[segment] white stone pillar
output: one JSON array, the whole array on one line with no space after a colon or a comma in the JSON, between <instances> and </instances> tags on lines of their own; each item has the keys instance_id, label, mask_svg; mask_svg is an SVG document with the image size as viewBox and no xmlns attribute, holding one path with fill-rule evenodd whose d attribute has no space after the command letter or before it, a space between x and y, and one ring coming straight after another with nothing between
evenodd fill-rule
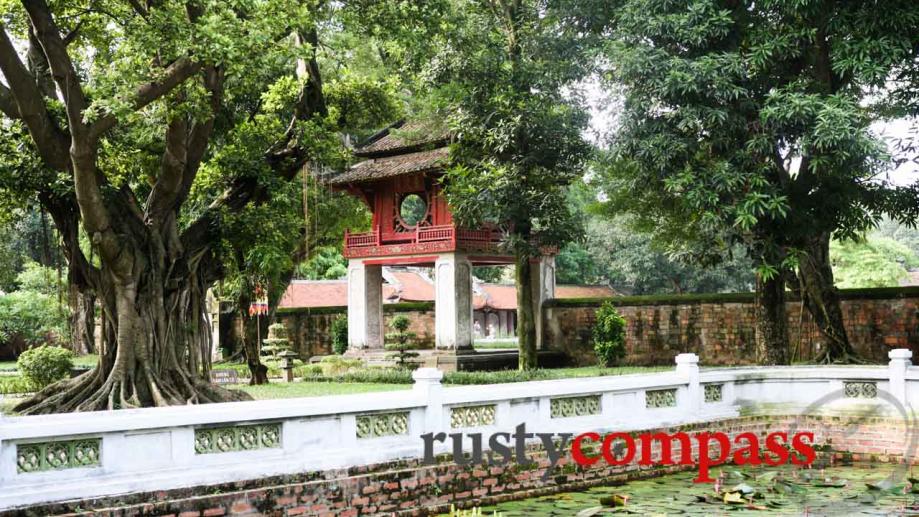
<instances>
[{"instance_id":1,"label":"white stone pillar","mask_svg":"<svg viewBox=\"0 0 919 517\"><path fill-rule=\"evenodd\" d=\"M700 410L702 406L703 396L700 381L699 356L693 353L682 353L677 355L675 359L676 365L676 373L685 376L688 382L688 391L687 391L689 402L688 406L684 406L694 413Z\"/></svg>"},{"instance_id":2,"label":"white stone pillar","mask_svg":"<svg viewBox=\"0 0 919 517\"><path fill-rule=\"evenodd\" d=\"M382 280L382 266L376 265L365 265L360 259L350 259L348 270L348 331L349 349L383 348Z\"/></svg>"},{"instance_id":3,"label":"white stone pillar","mask_svg":"<svg viewBox=\"0 0 919 517\"><path fill-rule=\"evenodd\" d=\"M413 387L413 391L425 404L424 432L437 432L441 431L444 423L443 416L442 384L443 372L436 368L418 368L411 374L414 381Z\"/></svg>"},{"instance_id":4,"label":"white stone pillar","mask_svg":"<svg viewBox=\"0 0 919 517\"><path fill-rule=\"evenodd\" d=\"M889 360L889 385L890 393L901 403L905 405L907 403L906 376L908 369L911 365L912 352L908 349L895 349L888 352Z\"/></svg>"},{"instance_id":5,"label":"white stone pillar","mask_svg":"<svg viewBox=\"0 0 919 517\"><path fill-rule=\"evenodd\" d=\"M448 349L464 349L471 350L473 342L472 266L466 257L458 253L446 253L439 256L435 264L435 338L437 348Z\"/></svg>"},{"instance_id":6,"label":"white stone pillar","mask_svg":"<svg viewBox=\"0 0 919 517\"><path fill-rule=\"evenodd\" d=\"M535 321L536 331L536 347L539 351L547 347L544 341L544 324L543 306L546 301L555 298L555 257L550 255L540 257L531 269L533 294L532 298L533 302L533 316Z\"/></svg>"}]
</instances>

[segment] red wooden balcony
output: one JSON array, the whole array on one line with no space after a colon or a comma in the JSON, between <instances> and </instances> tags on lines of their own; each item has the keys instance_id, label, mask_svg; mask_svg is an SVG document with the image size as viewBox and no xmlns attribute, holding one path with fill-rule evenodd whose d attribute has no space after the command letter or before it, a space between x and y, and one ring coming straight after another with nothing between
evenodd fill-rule
<instances>
[{"instance_id":1,"label":"red wooden balcony","mask_svg":"<svg viewBox=\"0 0 919 517\"><path fill-rule=\"evenodd\" d=\"M346 231L344 245L344 256L348 258L377 257L437 252L462 251L490 252L495 253L499 251L498 247L504 236L503 232L497 228L465 229L449 225L419 227L413 231L383 232L377 226L371 232L353 233Z\"/></svg>"}]
</instances>

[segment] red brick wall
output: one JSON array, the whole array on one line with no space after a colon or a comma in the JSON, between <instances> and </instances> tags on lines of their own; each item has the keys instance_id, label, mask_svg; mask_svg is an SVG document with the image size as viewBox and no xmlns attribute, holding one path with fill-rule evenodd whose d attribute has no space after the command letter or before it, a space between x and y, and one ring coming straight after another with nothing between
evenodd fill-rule
<instances>
[{"instance_id":1,"label":"red brick wall","mask_svg":"<svg viewBox=\"0 0 919 517\"><path fill-rule=\"evenodd\" d=\"M448 462L426 467L415 460L379 465L203 487L121 496L105 499L74 501L31 509L25 514L46 515L74 514L115 515L167 515L187 517L230 515L314 515L347 517L385 513L395 515L428 515L446 510L453 503L459 507L490 504L502 501L608 484L612 481L660 475L679 468L671 466L638 467L637 463L612 468L601 461L588 469L578 466L565 457L545 482L542 477L549 463L543 450L535 446L529 448L528 457L538 460L536 467L524 468L514 465L489 467L484 465L460 466ZM817 462L828 462L843 458L877 461L899 461L908 450L906 426L902 420L854 417L743 417L706 424L648 430L644 432L682 432L721 431L733 436L743 432L754 432L764 444L766 434L779 431L813 431L816 444L830 446L828 451L819 455ZM914 452L910 463L919 462ZM673 457L679 457L676 446ZM711 471L717 475L717 466Z\"/></svg>"},{"instance_id":2,"label":"red brick wall","mask_svg":"<svg viewBox=\"0 0 919 517\"><path fill-rule=\"evenodd\" d=\"M628 322L626 363L636 365L671 365L675 355L684 352L697 352L703 365L734 365L751 364L754 360L754 322L752 295L728 295L721 297L705 295L678 297L632 297L614 298L620 312ZM843 291L842 307L849 338L858 352L869 360L886 362L890 348L910 348L919 356L919 288ZM554 304L545 311L547 342L550 348L563 350L578 364L596 364L590 336L595 314L600 302ZM816 356L822 340L819 332L806 308L802 319L801 302L791 301L786 304L790 344L802 361Z\"/></svg>"}]
</instances>

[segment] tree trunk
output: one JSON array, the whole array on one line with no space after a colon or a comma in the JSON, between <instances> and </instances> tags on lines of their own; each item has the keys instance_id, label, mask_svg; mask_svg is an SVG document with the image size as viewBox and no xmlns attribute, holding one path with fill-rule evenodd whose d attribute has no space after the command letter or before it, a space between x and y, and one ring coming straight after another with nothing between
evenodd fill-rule
<instances>
[{"instance_id":1,"label":"tree trunk","mask_svg":"<svg viewBox=\"0 0 919 517\"><path fill-rule=\"evenodd\" d=\"M785 287L782 275L778 274L769 279L765 279L758 274L756 280L755 311L756 323L755 334L757 363L761 365L773 365L788 364L788 344L787 323L785 307Z\"/></svg>"},{"instance_id":2,"label":"tree trunk","mask_svg":"<svg viewBox=\"0 0 919 517\"><path fill-rule=\"evenodd\" d=\"M242 324L241 335L242 347L250 372L250 385L259 385L269 383L267 366L261 363L260 359L261 343L260 339L266 339L268 315L258 317L248 315L248 309L250 301L247 296L241 296L239 301L240 305L238 309L239 317Z\"/></svg>"},{"instance_id":3,"label":"tree trunk","mask_svg":"<svg viewBox=\"0 0 919 517\"><path fill-rule=\"evenodd\" d=\"M529 370L537 368L536 331L536 323L533 308L532 263L528 254L518 252L515 257L515 270L517 293L518 334L519 370Z\"/></svg>"},{"instance_id":4,"label":"tree trunk","mask_svg":"<svg viewBox=\"0 0 919 517\"><path fill-rule=\"evenodd\" d=\"M101 293L103 338L96 368L78 377L53 384L16 406L13 410L25 414L103 410L239 400L249 399L245 393L212 386L209 382L211 332L207 320L206 291L209 280L199 270L200 260L190 264L181 258L167 269L161 242L154 237L149 240L145 248L125 248L123 257L139 257L132 261L131 269L136 272L128 283L121 277L95 269L96 292ZM124 241L137 242L141 236L136 234Z\"/></svg>"},{"instance_id":5,"label":"tree trunk","mask_svg":"<svg viewBox=\"0 0 919 517\"><path fill-rule=\"evenodd\" d=\"M95 296L90 292L82 292L76 284L70 281L69 292L69 303L71 314L71 347L77 354L89 354L96 352L95 335Z\"/></svg>"},{"instance_id":6,"label":"tree trunk","mask_svg":"<svg viewBox=\"0 0 919 517\"><path fill-rule=\"evenodd\" d=\"M802 289L802 296L805 303L826 342L824 351L815 359L819 362L836 363L858 362L858 358L849 341L845 327L838 290L835 288L833 273L829 257L830 233L821 233L808 240L799 264L799 273Z\"/></svg>"}]
</instances>

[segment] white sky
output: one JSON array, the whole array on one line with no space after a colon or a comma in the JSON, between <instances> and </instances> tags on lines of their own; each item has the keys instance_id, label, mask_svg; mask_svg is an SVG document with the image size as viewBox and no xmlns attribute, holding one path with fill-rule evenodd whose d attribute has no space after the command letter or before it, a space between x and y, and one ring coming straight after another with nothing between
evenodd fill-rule
<instances>
[{"instance_id":1,"label":"white sky","mask_svg":"<svg viewBox=\"0 0 919 517\"><path fill-rule=\"evenodd\" d=\"M581 85L581 92L589 107L591 114L591 120L588 138L594 143L601 146L605 146L610 132L615 126L620 107L620 102L616 95L604 90L597 80L587 81ZM912 137L914 146L919 150L919 120L900 119L888 122L878 122L871 125L872 131L886 141L891 154L895 152L895 142L899 139L908 139ZM897 185L907 185L919 182L919 152L915 152L908 156L900 156L906 161L899 166L887 172L885 177L881 178Z\"/></svg>"}]
</instances>

